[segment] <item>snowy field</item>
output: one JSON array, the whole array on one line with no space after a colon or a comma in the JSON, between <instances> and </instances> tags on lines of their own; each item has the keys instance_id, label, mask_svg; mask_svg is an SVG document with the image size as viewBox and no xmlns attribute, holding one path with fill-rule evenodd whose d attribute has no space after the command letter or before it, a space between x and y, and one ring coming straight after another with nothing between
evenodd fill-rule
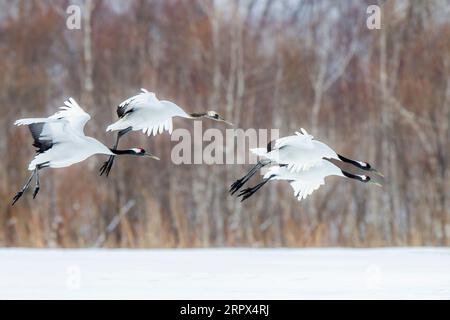
<instances>
[{"instance_id":1,"label":"snowy field","mask_svg":"<svg viewBox=\"0 0 450 320\"><path fill-rule=\"evenodd\" d=\"M450 249L426 248L401 248L397 249L223 249L169 250L51 250L25 249L0 249L0 298L44 299L48 298L65 299L118 299L298 299L433 299L450 299Z\"/></svg>"}]
</instances>

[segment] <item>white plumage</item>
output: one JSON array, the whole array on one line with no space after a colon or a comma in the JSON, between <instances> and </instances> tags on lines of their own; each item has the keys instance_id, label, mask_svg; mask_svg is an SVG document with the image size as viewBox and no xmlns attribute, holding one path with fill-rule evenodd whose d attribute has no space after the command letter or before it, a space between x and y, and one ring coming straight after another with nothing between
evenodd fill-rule
<instances>
[{"instance_id":1,"label":"white plumage","mask_svg":"<svg viewBox=\"0 0 450 320\"><path fill-rule=\"evenodd\" d=\"M29 118L17 120L14 124L18 126L25 125L29 125L35 140L35 144L38 148L38 153L30 163L28 169L30 171L35 170L37 166L45 164L45 167L59 168L69 166L73 164L84 160L94 154L102 154L111 155L115 154L99 141L93 138L84 135L84 127L90 117L78 104L73 98L70 98L63 103L66 105L53 115L47 118ZM38 147L45 145L44 149Z\"/></svg>"},{"instance_id":2,"label":"white plumage","mask_svg":"<svg viewBox=\"0 0 450 320\"><path fill-rule=\"evenodd\" d=\"M238 196L242 196L242 201L246 200L262 187L263 185L272 180L283 180L289 182L294 191L294 195L299 201L305 199L321 186L325 184L325 177L332 176L345 177L366 183L371 181L370 177L364 175L352 174L342 170L327 160L322 160L308 169L294 172L289 170L287 166L272 166L263 177L263 181L253 187L247 188L241 191Z\"/></svg>"},{"instance_id":3,"label":"white plumage","mask_svg":"<svg viewBox=\"0 0 450 320\"><path fill-rule=\"evenodd\" d=\"M172 102L158 99L155 94L144 89L140 89L143 91L137 95L123 101L118 107L117 112L120 119L107 127L106 131L113 131L126 129L131 126L133 130L142 130L144 134L153 135L167 131L171 134L173 127L172 122L172 118L176 116L188 118L190 116L178 106Z\"/></svg>"},{"instance_id":4,"label":"white plumage","mask_svg":"<svg viewBox=\"0 0 450 320\"><path fill-rule=\"evenodd\" d=\"M337 176L344 177L341 170L327 160L321 160L320 162L313 166L308 170L293 172L286 167L274 166L269 168L268 172L264 175L263 179L284 180L289 182L294 191L294 196L298 198L299 201L304 199L325 184L325 178L329 176ZM364 175L360 178L364 180L368 178Z\"/></svg>"},{"instance_id":5,"label":"white plumage","mask_svg":"<svg viewBox=\"0 0 450 320\"><path fill-rule=\"evenodd\" d=\"M58 168L67 167L71 165L82 161L95 154L115 155L120 154L125 154L154 157L146 153L144 149L137 148L126 150L111 150L99 141L91 137L84 136L84 127L90 117L78 104L73 98L69 98L60 109L53 115L47 118L28 118L17 120L14 124L18 126L27 125L29 128L34 140L33 144L37 149L37 154L29 164L28 169L33 172L22 189L16 195L13 199L13 204L20 198L31 182L32 178L36 175L36 187L32 198L36 197L39 190L39 170L49 167L54 168Z\"/></svg>"},{"instance_id":6,"label":"white plumage","mask_svg":"<svg viewBox=\"0 0 450 320\"><path fill-rule=\"evenodd\" d=\"M175 117L179 117L191 119L206 118L230 124L214 111L208 111L200 113L191 113L189 114L176 104L167 100L159 100L154 92L150 92L142 88L140 93L123 101L117 108L117 114L120 119L107 127L106 131L118 131L116 141L113 148L117 148L119 141L122 136L130 131L137 131L141 130L144 134L156 136L167 130L170 134L173 128L172 119ZM100 168L101 176L104 172L108 176L113 164L114 156L111 156L107 162Z\"/></svg>"},{"instance_id":7,"label":"white plumage","mask_svg":"<svg viewBox=\"0 0 450 320\"><path fill-rule=\"evenodd\" d=\"M308 134L305 129L301 128L301 133L298 132L294 135L280 138L274 141L269 144L270 148L258 148L250 150L252 153L276 163L286 164L291 171L296 172L308 169L321 162L323 158L334 159L339 159L337 153L327 145L321 141L315 140L313 136Z\"/></svg>"},{"instance_id":8,"label":"white plumage","mask_svg":"<svg viewBox=\"0 0 450 320\"><path fill-rule=\"evenodd\" d=\"M362 170L379 173L374 169L368 163L349 159L336 153L333 149L321 141L315 140L313 136L308 134L305 129L301 128L301 132L296 132L295 135L284 137L271 141L266 148L261 148L251 149L251 152L262 158L247 174L233 183L230 188L230 193L234 194L260 169L270 164L278 164L278 166L272 167L264 177L265 181L252 188L248 188L242 191L238 196L243 196L242 200L245 200L260 188L268 181L272 179L281 180L288 180L294 189L296 197L303 199L325 183L324 178L330 175L343 176L363 182L370 182L370 176L353 174L342 170L328 160L334 160L349 163Z\"/></svg>"}]
</instances>

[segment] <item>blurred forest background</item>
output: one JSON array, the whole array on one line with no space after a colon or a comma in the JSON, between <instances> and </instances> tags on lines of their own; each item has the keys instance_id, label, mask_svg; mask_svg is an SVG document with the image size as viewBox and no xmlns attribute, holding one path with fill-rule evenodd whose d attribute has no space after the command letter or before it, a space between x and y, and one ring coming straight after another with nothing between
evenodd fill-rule
<instances>
[{"instance_id":1,"label":"blurred forest background","mask_svg":"<svg viewBox=\"0 0 450 320\"><path fill-rule=\"evenodd\" d=\"M450 2L444 0L422 1L276 1L268 0L214 1L210 0L110 1L106 0L64 1L2 1L0 5L0 156L2 167L0 174L0 246L65 247L99 247L328 246L450 245ZM239 128L280 128L280 135L290 134L302 127L343 154L369 162L386 175L384 189L335 178L305 201L297 202L288 183L272 183L243 204L227 193L230 184L249 169L249 165L173 165L169 159L174 144L167 133L151 138L137 132L129 135L120 142L122 147L140 146L159 156L161 161L131 158L118 159L109 179L98 176L98 169L106 157L96 156L69 168L45 170L41 176L41 192L35 201L28 192L14 208L10 206L12 197L28 176L27 165L35 153L28 130L12 126L17 118L48 116L69 96L75 97L92 117L85 132L110 145L114 135L104 133L106 126L116 119L115 110L118 103L137 92L142 87L155 91L158 97L173 100L188 111L217 110ZM81 30L68 30L66 9L71 3L83 6ZM382 15L380 30L368 30L366 8L372 4L380 4ZM193 121L177 119L174 128L193 129ZM203 121L203 128L227 128L211 121Z\"/></svg>"}]
</instances>

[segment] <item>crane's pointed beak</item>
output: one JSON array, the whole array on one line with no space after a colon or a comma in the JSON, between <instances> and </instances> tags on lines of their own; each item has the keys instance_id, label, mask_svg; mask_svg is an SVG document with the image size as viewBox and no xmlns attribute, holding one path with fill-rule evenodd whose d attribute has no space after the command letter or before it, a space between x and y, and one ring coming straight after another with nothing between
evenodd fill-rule
<instances>
[{"instance_id":1,"label":"crane's pointed beak","mask_svg":"<svg viewBox=\"0 0 450 320\"><path fill-rule=\"evenodd\" d=\"M372 168L370 171L384 178L385 177L384 174L383 174L375 169Z\"/></svg>"},{"instance_id":2,"label":"crane's pointed beak","mask_svg":"<svg viewBox=\"0 0 450 320\"><path fill-rule=\"evenodd\" d=\"M160 160L160 158L149 153L145 153L144 156L147 157L157 160Z\"/></svg>"},{"instance_id":3,"label":"crane's pointed beak","mask_svg":"<svg viewBox=\"0 0 450 320\"><path fill-rule=\"evenodd\" d=\"M383 187L382 184L378 183L379 182L374 182L370 181L370 183L377 186L381 188Z\"/></svg>"},{"instance_id":4,"label":"crane's pointed beak","mask_svg":"<svg viewBox=\"0 0 450 320\"><path fill-rule=\"evenodd\" d=\"M219 117L218 121L219 119L219 121L224 123L232 127L235 126L230 122L228 121L223 118Z\"/></svg>"}]
</instances>

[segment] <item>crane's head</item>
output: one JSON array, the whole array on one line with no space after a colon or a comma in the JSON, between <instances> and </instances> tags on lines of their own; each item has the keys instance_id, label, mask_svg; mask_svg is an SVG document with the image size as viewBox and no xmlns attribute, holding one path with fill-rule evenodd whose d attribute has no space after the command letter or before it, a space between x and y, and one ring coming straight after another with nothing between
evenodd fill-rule
<instances>
[{"instance_id":1,"label":"crane's head","mask_svg":"<svg viewBox=\"0 0 450 320\"><path fill-rule=\"evenodd\" d=\"M381 184L377 182L372 180L369 176L365 175L354 174L341 170L341 171L343 175L344 176L348 178L357 180L364 183L369 183L374 184L380 187L382 187L382 185Z\"/></svg>"},{"instance_id":2,"label":"crane's head","mask_svg":"<svg viewBox=\"0 0 450 320\"><path fill-rule=\"evenodd\" d=\"M342 161L348 163L350 163L361 169L366 171L375 173L381 176L382 177L384 177L384 175L373 168L372 167L369 163L361 161L357 161L355 160L349 159L339 154L338 153L338 158Z\"/></svg>"},{"instance_id":3,"label":"crane's head","mask_svg":"<svg viewBox=\"0 0 450 320\"><path fill-rule=\"evenodd\" d=\"M382 185L381 184L377 182L372 180L369 176L365 175L359 175L361 181L365 183L370 183L380 187L382 187Z\"/></svg>"},{"instance_id":4,"label":"crane's head","mask_svg":"<svg viewBox=\"0 0 450 320\"><path fill-rule=\"evenodd\" d=\"M372 172L381 176L382 177L384 177L384 175L375 169L368 163L360 161L356 161L359 163L361 169L371 172Z\"/></svg>"},{"instance_id":5,"label":"crane's head","mask_svg":"<svg viewBox=\"0 0 450 320\"><path fill-rule=\"evenodd\" d=\"M218 114L217 112L213 111L207 111L205 117L216 121L223 122L231 126L233 126L233 124L227 121Z\"/></svg>"},{"instance_id":6,"label":"crane's head","mask_svg":"<svg viewBox=\"0 0 450 320\"><path fill-rule=\"evenodd\" d=\"M139 156L148 157L156 160L160 160L159 158L155 156L150 153L147 153L144 149L140 148L132 148L131 151L132 151L134 155Z\"/></svg>"},{"instance_id":7,"label":"crane's head","mask_svg":"<svg viewBox=\"0 0 450 320\"><path fill-rule=\"evenodd\" d=\"M359 175L359 176L361 179L361 181L366 183L371 181L371 178L369 176L363 175Z\"/></svg>"}]
</instances>

